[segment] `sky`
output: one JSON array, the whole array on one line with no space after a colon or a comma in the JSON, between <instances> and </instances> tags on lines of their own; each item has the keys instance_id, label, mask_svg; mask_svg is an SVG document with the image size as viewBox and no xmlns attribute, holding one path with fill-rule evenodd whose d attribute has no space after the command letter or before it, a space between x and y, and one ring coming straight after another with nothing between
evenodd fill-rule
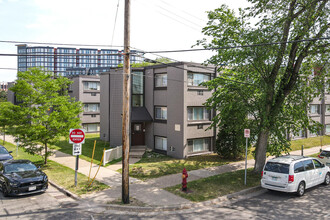
<instances>
[{"instance_id":1,"label":"sky","mask_svg":"<svg viewBox=\"0 0 330 220\"><path fill-rule=\"evenodd\" d=\"M36 42L47 43L108 45L123 46L124 20L124 0L8 0L0 0L0 41ZM205 36L201 32L207 21L207 11L213 10L224 4L237 11L239 7L243 8L249 6L246 0L148 0L131 0L131 47L145 51L188 49ZM9 82L16 80L17 57L0 56L0 82ZM212 55L210 51L202 52L173 53L158 54L179 61L197 62L202 63ZM17 54L17 49L14 43L0 43L0 54ZM157 55L145 54L147 58L156 59ZM96 46L92 48L104 49L108 47ZM115 26L116 11L119 4ZM84 46L76 46L82 48Z\"/></svg>"}]
</instances>

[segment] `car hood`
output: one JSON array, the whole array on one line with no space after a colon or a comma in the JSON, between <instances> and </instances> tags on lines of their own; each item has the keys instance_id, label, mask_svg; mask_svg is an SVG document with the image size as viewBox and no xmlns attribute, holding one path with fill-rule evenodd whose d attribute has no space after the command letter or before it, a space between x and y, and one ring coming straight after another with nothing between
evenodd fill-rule
<instances>
[{"instance_id":1,"label":"car hood","mask_svg":"<svg viewBox=\"0 0 330 220\"><path fill-rule=\"evenodd\" d=\"M0 161L9 160L13 158L10 154L0 154Z\"/></svg>"},{"instance_id":2,"label":"car hood","mask_svg":"<svg viewBox=\"0 0 330 220\"><path fill-rule=\"evenodd\" d=\"M23 180L30 180L32 179L36 181L42 181L45 175L42 171L36 170L38 171L29 171L21 172L6 174L6 177L11 180L21 181L26 182Z\"/></svg>"}]
</instances>

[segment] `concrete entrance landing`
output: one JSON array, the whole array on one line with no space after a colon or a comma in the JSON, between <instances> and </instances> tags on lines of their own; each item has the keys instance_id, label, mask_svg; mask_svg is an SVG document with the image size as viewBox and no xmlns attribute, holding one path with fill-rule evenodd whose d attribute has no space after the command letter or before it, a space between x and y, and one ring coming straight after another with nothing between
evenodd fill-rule
<instances>
[{"instance_id":1,"label":"concrete entrance landing","mask_svg":"<svg viewBox=\"0 0 330 220\"><path fill-rule=\"evenodd\" d=\"M132 158L136 158L141 159L144 154L146 150L146 146L144 145L138 145L136 146L131 146L130 151L129 157Z\"/></svg>"}]
</instances>

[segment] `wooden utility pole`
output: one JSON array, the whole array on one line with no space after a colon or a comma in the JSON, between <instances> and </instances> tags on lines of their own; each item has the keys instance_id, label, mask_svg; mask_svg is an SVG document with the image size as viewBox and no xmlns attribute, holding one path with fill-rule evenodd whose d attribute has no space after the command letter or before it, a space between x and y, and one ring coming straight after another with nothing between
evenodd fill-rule
<instances>
[{"instance_id":1,"label":"wooden utility pole","mask_svg":"<svg viewBox=\"0 0 330 220\"><path fill-rule=\"evenodd\" d=\"M124 35L124 61L123 74L124 72L123 79L123 105L122 128L122 184L122 202L125 204L129 204L129 159L130 137L130 94L131 90L130 69L130 0L125 0L125 4Z\"/></svg>"}]
</instances>

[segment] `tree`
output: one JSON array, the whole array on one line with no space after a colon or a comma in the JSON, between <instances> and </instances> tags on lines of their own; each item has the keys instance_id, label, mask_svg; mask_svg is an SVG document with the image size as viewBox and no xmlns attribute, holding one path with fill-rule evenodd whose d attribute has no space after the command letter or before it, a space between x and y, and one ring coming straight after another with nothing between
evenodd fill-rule
<instances>
[{"instance_id":1,"label":"tree","mask_svg":"<svg viewBox=\"0 0 330 220\"><path fill-rule=\"evenodd\" d=\"M252 6L248 8L239 10L239 16L236 17L234 12L224 5L213 11L208 12L209 21L202 31L205 35L211 37L211 41L204 39L197 42L197 44L215 50L217 54L213 56L206 62L219 66L219 71L223 71L224 65L231 70L232 74L224 76L223 80L215 79L214 83L218 82L218 89L229 88L232 84L230 80L237 81L237 90L245 91L243 100L247 106L245 110L247 114L253 114L258 126L255 156L255 172L261 172L266 159L266 152L277 154L282 151L289 151L289 146L286 137L287 131L297 132L299 129L307 127L314 132L320 126L307 117L308 103L315 97L320 95L326 72L324 67L329 59L329 40L321 39L329 36L330 16L330 5L329 0L248 0ZM223 93L219 92L218 97L213 96L208 103L216 102L220 103L222 94L229 91L223 89ZM310 79L315 66L321 66L316 77Z\"/></svg>"},{"instance_id":2,"label":"tree","mask_svg":"<svg viewBox=\"0 0 330 220\"><path fill-rule=\"evenodd\" d=\"M5 91L0 91L0 102L6 102L7 100L7 92Z\"/></svg>"},{"instance_id":3,"label":"tree","mask_svg":"<svg viewBox=\"0 0 330 220\"><path fill-rule=\"evenodd\" d=\"M50 73L45 72L37 68L32 68L25 72L18 72L16 84L9 89L14 92L19 102L17 106L12 105L8 117L10 122L9 124L13 129L9 132L20 139L21 146L25 146L29 153L43 152L44 159L44 163L47 164L47 158L49 154L48 149L48 145L59 139L61 136L68 135L70 128L75 128L80 127L80 120L78 116L82 111L82 107L81 103L76 101L68 95L68 85L72 83L69 79L61 76L55 77ZM35 146L41 143L43 146Z\"/></svg>"}]
</instances>

